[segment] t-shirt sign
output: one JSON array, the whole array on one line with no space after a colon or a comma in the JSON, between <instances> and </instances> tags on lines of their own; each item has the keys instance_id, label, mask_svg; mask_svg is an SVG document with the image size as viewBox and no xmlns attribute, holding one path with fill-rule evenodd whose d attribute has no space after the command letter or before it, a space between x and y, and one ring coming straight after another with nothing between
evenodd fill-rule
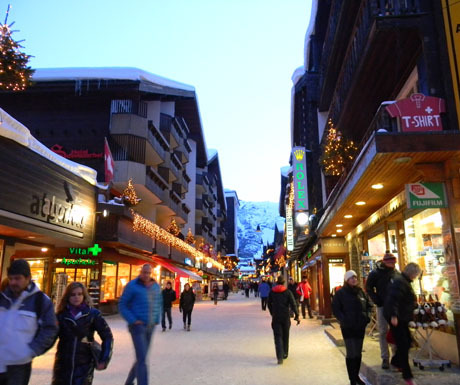
<instances>
[{"instance_id":1,"label":"t-shirt sign","mask_svg":"<svg viewBox=\"0 0 460 385\"><path fill-rule=\"evenodd\" d=\"M401 128L403 132L432 131L437 131L442 130L442 123L440 115L441 113L445 113L445 103L443 99L424 95L419 93L414 93L409 98L400 100L386 107L388 112L392 118L399 117L401 122Z\"/></svg>"}]
</instances>

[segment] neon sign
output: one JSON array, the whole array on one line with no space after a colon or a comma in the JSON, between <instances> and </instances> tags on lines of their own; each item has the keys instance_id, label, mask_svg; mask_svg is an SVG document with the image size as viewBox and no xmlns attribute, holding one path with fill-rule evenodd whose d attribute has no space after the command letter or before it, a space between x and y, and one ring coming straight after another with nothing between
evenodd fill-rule
<instances>
[{"instance_id":1,"label":"neon sign","mask_svg":"<svg viewBox=\"0 0 460 385\"><path fill-rule=\"evenodd\" d=\"M307 181L306 164L305 160L306 156L306 152L304 147L293 147L293 169L294 191L294 211L308 211L307 186Z\"/></svg>"},{"instance_id":2,"label":"neon sign","mask_svg":"<svg viewBox=\"0 0 460 385\"><path fill-rule=\"evenodd\" d=\"M99 246L98 244L94 244L92 247L86 248L69 248L69 253L72 255L76 254L81 255L89 255L91 252L92 256L97 256L102 250Z\"/></svg>"},{"instance_id":3,"label":"neon sign","mask_svg":"<svg viewBox=\"0 0 460 385\"><path fill-rule=\"evenodd\" d=\"M76 259L71 259L63 258L61 262L62 263L66 265L96 265L96 261L89 259L80 259L82 258Z\"/></svg>"}]
</instances>

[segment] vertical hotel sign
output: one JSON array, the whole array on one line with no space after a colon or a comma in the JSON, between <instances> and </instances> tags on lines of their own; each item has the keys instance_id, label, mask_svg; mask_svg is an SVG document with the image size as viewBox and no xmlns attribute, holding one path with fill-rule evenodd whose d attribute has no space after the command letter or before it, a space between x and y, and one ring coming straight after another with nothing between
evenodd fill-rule
<instances>
[{"instance_id":1,"label":"vertical hotel sign","mask_svg":"<svg viewBox=\"0 0 460 385\"><path fill-rule=\"evenodd\" d=\"M460 128L460 51L460 2L457 0L442 0L443 15L445 28L447 46L448 48L449 58L452 80L458 123Z\"/></svg>"},{"instance_id":2,"label":"vertical hotel sign","mask_svg":"<svg viewBox=\"0 0 460 385\"><path fill-rule=\"evenodd\" d=\"M304 211L308 211L307 186L306 159L306 152L304 147L293 147L293 171L294 193L294 211L297 212Z\"/></svg>"}]
</instances>

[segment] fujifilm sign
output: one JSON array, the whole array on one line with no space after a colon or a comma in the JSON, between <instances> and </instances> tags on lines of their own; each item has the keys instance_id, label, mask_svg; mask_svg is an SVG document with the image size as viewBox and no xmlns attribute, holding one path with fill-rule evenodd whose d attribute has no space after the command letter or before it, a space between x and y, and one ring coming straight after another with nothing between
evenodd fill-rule
<instances>
[{"instance_id":1,"label":"fujifilm sign","mask_svg":"<svg viewBox=\"0 0 460 385\"><path fill-rule=\"evenodd\" d=\"M426 182L422 183L405 184L406 192L407 208L442 208L447 207L447 201L444 184L443 183Z\"/></svg>"}]
</instances>

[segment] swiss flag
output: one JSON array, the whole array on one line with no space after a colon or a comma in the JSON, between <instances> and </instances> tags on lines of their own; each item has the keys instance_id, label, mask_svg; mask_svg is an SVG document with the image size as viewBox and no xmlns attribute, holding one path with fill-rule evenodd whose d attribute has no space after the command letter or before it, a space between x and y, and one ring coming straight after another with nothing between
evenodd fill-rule
<instances>
[{"instance_id":1,"label":"swiss flag","mask_svg":"<svg viewBox=\"0 0 460 385\"><path fill-rule=\"evenodd\" d=\"M110 183L113 179L114 175L114 166L115 166L113 158L106 138L105 139L104 150L105 170L105 181L106 183Z\"/></svg>"}]
</instances>

